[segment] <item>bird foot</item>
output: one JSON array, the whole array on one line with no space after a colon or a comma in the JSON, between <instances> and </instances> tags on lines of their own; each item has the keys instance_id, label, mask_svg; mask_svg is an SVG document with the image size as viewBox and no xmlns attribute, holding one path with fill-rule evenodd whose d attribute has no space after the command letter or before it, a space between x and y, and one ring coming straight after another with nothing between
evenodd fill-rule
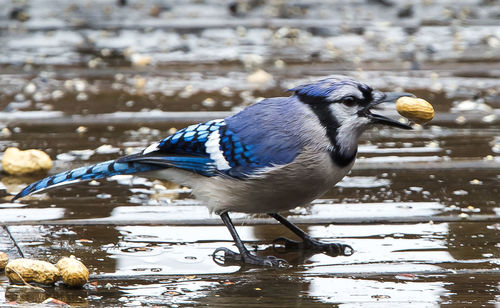
<instances>
[{"instance_id":1,"label":"bird foot","mask_svg":"<svg viewBox=\"0 0 500 308\"><path fill-rule=\"evenodd\" d=\"M338 256L340 255L345 256L349 256L354 253L354 249L349 245L344 244L340 243L327 243L319 241L309 237L305 238L303 242L294 241L284 237L280 237L274 240L274 245L276 248L276 244L282 245L286 249L297 249L308 250L321 251L325 252L329 255L334 256Z\"/></svg>"},{"instance_id":2,"label":"bird foot","mask_svg":"<svg viewBox=\"0 0 500 308\"><path fill-rule=\"evenodd\" d=\"M288 263L286 260L280 259L273 256L260 257L252 254L247 251L246 253L242 254L234 252L224 247L220 247L215 250L213 254L214 261L218 264L223 265L228 261L238 261L247 264L263 266L274 267L287 267ZM222 251L223 255L217 255Z\"/></svg>"}]
</instances>

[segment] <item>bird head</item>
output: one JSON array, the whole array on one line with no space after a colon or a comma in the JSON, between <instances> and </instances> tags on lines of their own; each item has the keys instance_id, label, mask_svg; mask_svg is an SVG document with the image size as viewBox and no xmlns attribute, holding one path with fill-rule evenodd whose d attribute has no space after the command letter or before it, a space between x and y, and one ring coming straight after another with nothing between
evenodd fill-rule
<instances>
[{"instance_id":1,"label":"bird head","mask_svg":"<svg viewBox=\"0 0 500 308\"><path fill-rule=\"evenodd\" d=\"M376 124L380 124L405 129L411 129L411 126L402 123L398 121L372 112L374 107L382 103L395 103L398 98L405 96L415 96L411 93L399 92L383 92L375 90L363 83L345 76L336 76L317 81L313 83L302 85L292 89L302 102L309 104L324 125L339 128L343 126L348 126L352 129L360 133L370 126Z\"/></svg>"}]
</instances>

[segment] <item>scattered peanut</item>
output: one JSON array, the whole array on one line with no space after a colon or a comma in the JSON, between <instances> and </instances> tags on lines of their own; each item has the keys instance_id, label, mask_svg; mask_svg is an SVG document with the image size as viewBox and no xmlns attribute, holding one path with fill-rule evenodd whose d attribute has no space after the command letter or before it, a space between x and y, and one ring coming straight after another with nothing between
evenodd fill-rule
<instances>
[{"instance_id":1,"label":"scattered peanut","mask_svg":"<svg viewBox=\"0 0 500 308\"><path fill-rule=\"evenodd\" d=\"M0 271L4 269L7 264L9 260L8 255L6 253L2 252L0 252Z\"/></svg>"},{"instance_id":2,"label":"scattered peanut","mask_svg":"<svg viewBox=\"0 0 500 308\"><path fill-rule=\"evenodd\" d=\"M48 262L38 260L21 258L11 261L6 265L5 269L5 273L11 282L17 283L30 282L34 282L43 284L48 285L52 285L58 280L59 276L59 271L56 266Z\"/></svg>"},{"instance_id":3,"label":"scattered peanut","mask_svg":"<svg viewBox=\"0 0 500 308\"><path fill-rule=\"evenodd\" d=\"M72 287L81 287L88 282L89 272L86 266L81 262L75 258L75 255L70 257L64 257L58 261L56 265L60 272L62 278L65 284Z\"/></svg>"},{"instance_id":4,"label":"scattered peanut","mask_svg":"<svg viewBox=\"0 0 500 308\"><path fill-rule=\"evenodd\" d=\"M7 148L2 158L2 166L3 170L9 174L14 175L19 175L32 173L49 170L52 166L52 161L48 155L44 152L39 150L30 150L22 151L13 147L9 147L11 148Z\"/></svg>"}]
</instances>

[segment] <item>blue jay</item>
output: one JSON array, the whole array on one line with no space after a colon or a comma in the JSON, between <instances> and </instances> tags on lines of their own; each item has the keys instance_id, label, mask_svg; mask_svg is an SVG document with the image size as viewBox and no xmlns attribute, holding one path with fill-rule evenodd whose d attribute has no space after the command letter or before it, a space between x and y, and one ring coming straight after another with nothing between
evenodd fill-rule
<instances>
[{"instance_id":1,"label":"blue jay","mask_svg":"<svg viewBox=\"0 0 500 308\"><path fill-rule=\"evenodd\" d=\"M334 76L290 89L293 94L288 97L268 98L252 105L232 116L186 127L137 153L87 167L83 167L50 176L28 186L16 195L13 200L50 188L86 180L100 179L120 174L133 174L140 173L146 176L173 181L192 188L193 195L203 201L211 211L219 215L229 230L240 253L236 253L226 248L218 248L214 254L222 252L225 259L241 261L250 264L270 266L280 266L287 263L273 256L261 257L249 252L243 244L227 212L265 213L276 219L302 239L300 243L282 238L286 246L347 255L354 252L349 245L337 243L324 243L314 239L278 213L306 204L319 197L341 180L352 168L357 152L359 136L373 124L381 124L411 130L410 126L372 112L373 107L384 102L394 102L401 96L414 96L410 93L384 92L374 90L366 84L344 76Z\"/></svg>"}]
</instances>

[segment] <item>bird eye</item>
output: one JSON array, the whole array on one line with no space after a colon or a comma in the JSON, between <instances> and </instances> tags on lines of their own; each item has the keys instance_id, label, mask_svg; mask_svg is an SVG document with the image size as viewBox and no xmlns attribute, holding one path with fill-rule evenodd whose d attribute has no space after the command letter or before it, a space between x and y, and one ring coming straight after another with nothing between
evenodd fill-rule
<instances>
[{"instance_id":1,"label":"bird eye","mask_svg":"<svg viewBox=\"0 0 500 308\"><path fill-rule=\"evenodd\" d=\"M356 101L354 97L350 96L348 96L344 98L343 101L344 104L350 107L354 105Z\"/></svg>"}]
</instances>

